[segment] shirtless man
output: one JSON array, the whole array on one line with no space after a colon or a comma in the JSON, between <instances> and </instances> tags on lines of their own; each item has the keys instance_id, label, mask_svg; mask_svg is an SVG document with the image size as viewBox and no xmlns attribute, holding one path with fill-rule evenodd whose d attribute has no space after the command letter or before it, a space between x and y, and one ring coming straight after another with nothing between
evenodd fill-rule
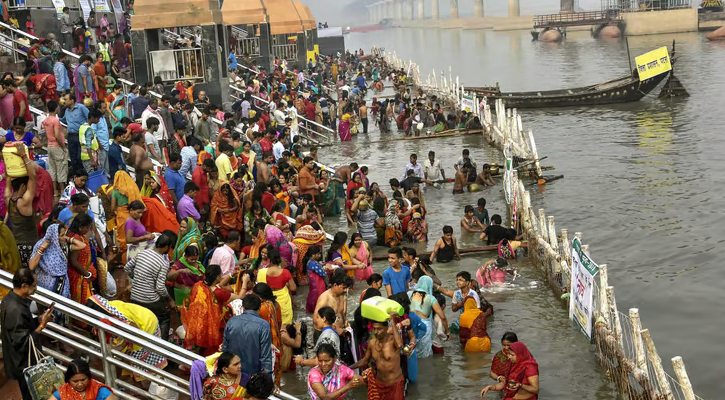
<instances>
[{"instance_id":1,"label":"shirtless man","mask_svg":"<svg viewBox=\"0 0 725 400\"><path fill-rule=\"evenodd\" d=\"M348 166L343 166L337 169L336 173L344 183L350 182L351 181L352 171L356 171L360 168L359 167L357 163L353 162Z\"/></svg>"},{"instance_id":2,"label":"shirtless man","mask_svg":"<svg viewBox=\"0 0 725 400\"><path fill-rule=\"evenodd\" d=\"M389 320L385 322L372 322L372 332L374 337L370 339L365 356L350 368L354 369L368 367L371 358L375 361L377 369L377 375L369 367L362 374L368 385L368 398L384 400L404 400L405 382L400 361L403 340L399 330L394 321L395 313L393 312Z\"/></svg>"},{"instance_id":3,"label":"shirtless man","mask_svg":"<svg viewBox=\"0 0 725 400\"><path fill-rule=\"evenodd\" d=\"M145 147L145 133L140 130L133 138L133 144L129 151L129 155L126 161L128 165L133 167L135 171L137 185L141 188L143 185L146 173L152 168L152 164Z\"/></svg>"},{"instance_id":4,"label":"shirtless man","mask_svg":"<svg viewBox=\"0 0 725 400\"><path fill-rule=\"evenodd\" d=\"M359 115L361 122L363 126L363 133L366 134L368 133L368 108L364 100L361 100L359 110Z\"/></svg>"},{"instance_id":5,"label":"shirtless man","mask_svg":"<svg viewBox=\"0 0 725 400\"><path fill-rule=\"evenodd\" d=\"M468 162L460 168L456 170L454 183L453 194L459 194L464 193L464 188L468 187L468 173L471 166Z\"/></svg>"},{"instance_id":6,"label":"shirtless man","mask_svg":"<svg viewBox=\"0 0 725 400\"><path fill-rule=\"evenodd\" d=\"M272 178L272 174L269 166L274 160L274 155L268 151L263 153L262 159L258 162L257 167L257 181L260 182L270 183Z\"/></svg>"},{"instance_id":7,"label":"shirtless man","mask_svg":"<svg viewBox=\"0 0 725 400\"><path fill-rule=\"evenodd\" d=\"M321 294L317 301L313 317L313 323L315 327L315 331L313 337L315 344L325 325L323 319L318 315L318 311L323 307L329 306L333 309L340 320L345 321L344 327L349 325L347 321L347 290L353 286L354 280L346 274L344 270L338 269L330 278L330 288Z\"/></svg>"}]
</instances>

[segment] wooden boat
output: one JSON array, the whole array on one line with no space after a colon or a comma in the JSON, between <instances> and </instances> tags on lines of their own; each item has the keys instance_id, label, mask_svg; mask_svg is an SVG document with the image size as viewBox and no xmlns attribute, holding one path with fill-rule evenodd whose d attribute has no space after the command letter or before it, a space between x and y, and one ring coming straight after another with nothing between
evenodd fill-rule
<instances>
[{"instance_id":1,"label":"wooden boat","mask_svg":"<svg viewBox=\"0 0 725 400\"><path fill-rule=\"evenodd\" d=\"M526 92L501 92L498 87L466 87L467 91L475 92L479 96L486 96L490 100L501 98L505 101L507 107L514 108L542 108L576 106L598 105L639 101L653 90L664 80L669 76L670 72L666 72L641 82L636 73L603 83L594 85L577 88L558 90Z\"/></svg>"}]
</instances>

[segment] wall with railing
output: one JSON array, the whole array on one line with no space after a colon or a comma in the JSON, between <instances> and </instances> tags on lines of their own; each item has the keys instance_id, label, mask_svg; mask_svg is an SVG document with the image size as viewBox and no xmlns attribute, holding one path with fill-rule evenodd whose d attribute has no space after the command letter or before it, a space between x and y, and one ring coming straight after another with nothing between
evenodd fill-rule
<instances>
[{"instance_id":1,"label":"wall with railing","mask_svg":"<svg viewBox=\"0 0 725 400\"><path fill-rule=\"evenodd\" d=\"M387 61L397 68L407 68L411 71L410 78L413 84L459 109L464 103L464 98L473 99L474 112L478 115L484 128L483 136L488 144L497 148L512 167L502 180L504 196L508 205L510 220L528 243L528 256L531 263L545 275L548 283L557 297L567 299L563 305L570 307L573 258L569 232L564 228L557 234L554 216L547 216L543 208L534 211L530 194L523 182L527 174L537 178L542 176L538 153L533 132L524 130L521 117L515 109L506 109L503 100L497 99L491 104L485 99L478 99L475 94L467 94L450 73L448 79L441 72L440 81L435 71L422 82L412 61L404 62L394 53L383 54ZM624 313L618 309L613 286L609 286L607 264L602 264L593 282L592 319L592 339L596 346L596 354L605 374L614 384L619 394L625 399L702 400L694 392L681 357L673 357L671 361L674 377L666 372L648 329L643 328L638 308L633 308ZM588 257L590 249L585 243L581 249ZM582 233L576 232L573 236L583 240ZM527 161L513 162L515 158Z\"/></svg>"}]
</instances>

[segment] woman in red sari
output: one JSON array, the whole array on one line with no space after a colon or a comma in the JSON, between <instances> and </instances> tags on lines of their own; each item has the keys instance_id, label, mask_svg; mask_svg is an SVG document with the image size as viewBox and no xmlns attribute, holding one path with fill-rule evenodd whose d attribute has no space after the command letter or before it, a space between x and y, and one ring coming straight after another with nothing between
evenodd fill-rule
<instances>
[{"instance_id":1,"label":"woman in red sari","mask_svg":"<svg viewBox=\"0 0 725 400\"><path fill-rule=\"evenodd\" d=\"M177 220L173 202L166 182L164 178L152 172L145 176L144 185L140 193L143 197L142 199L147 209L142 218L142 222L149 232L162 232L167 229L178 233L179 228L179 224Z\"/></svg>"},{"instance_id":2,"label":"woman in red sari","mask_svg":"<svg viewBox=\"0 0 725 400\"><path fill-rule=\"evenodd\" d=\"M91 373L90 368L87 362L79 358L74 360L69 364L64 376L65 384L52 394L51 399L64 400L117 400L111 388L93 379Z\"/></svg>"},{"instance_id":3,"label":"woman in red sari","mask_svg":"<svg viewBox=\"0 0 725 400\"><path fill-rule=\"evenodd\" d=\"M217 265L209 265L206 269L204 280L196 283L193 287L190 294L185 300L181 310L181 320L185 328L186 334L184 341L186 349L199 350L202 355L207 356L217 352L223 340L224 318L224 307L231 293L220 287L224 278L221 273L221 268Z\"/></svg>"},{"instance_id":4,"label":"woman in red sari","mask_svg":"<svg viewBox=\"0 0 725 400\"><path fill-rule=\"evenodd\" d=\"M537 400L539 389L539 377L538 364L525 345L521 342L514 342L506 352L509 359L512 364L509 372L505 379L496 385L490 385L484 388L481 392L481 398L489 391L504 391L505 395L504 400Z\"/></svg>"},{"instance_id":5,"label":"woman in red sari","mask_svg":"<svg viewBox=\"0 0 725 400\"><path fill-rule=\"evenodd\" d=\"M97 277L97 273L95 265L95 250L93 250L86 236L92 227L93 221L88 214L77 214L74 218L68 231L67 236L73 241L85 244L84 249L69 252L69 262L68 275L72 300L84 304L93 294L92 290Z\"/></svg>"},{"instance_id":6,"label":"woman in red sari","mask_svg":"<svg viewBox=\"0 0 725 400\"><path fill-rule=\"evenodd\" d=\"M506 354L512 344L518 342L517 335L513 332L505 332L501 340L502 348L503 349L496 353L492 361L490 377L495 380L500 383L507 376L511 366L511 363Z\"/></svg>"},{"instance_id":7,"label":"woman in red sari","mask_svg":"<svg viewBox=\"0 0 725 400\"><path fill-rule=\"evenodd\" d=\"M210 210L210 216L209 221L213 227L219 228L220 232L225 239L231 230L241 231L244 226L244 222L241 203L237 194L228 183L224 183L218 191L214 195L211 201Z\"/></svg>"}]
</instances>

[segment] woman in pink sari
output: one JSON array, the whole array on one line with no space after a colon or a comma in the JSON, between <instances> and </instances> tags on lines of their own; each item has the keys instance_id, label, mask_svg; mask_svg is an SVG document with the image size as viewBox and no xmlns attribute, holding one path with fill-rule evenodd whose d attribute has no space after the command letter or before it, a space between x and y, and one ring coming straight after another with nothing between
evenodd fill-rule
<instances>
[{"instance_id":1,"label":"woman in pink sari","mask_svg":"<svg viewBox=\"0 0 725 400\"><path fill-rule=\"evenodd\" d=\"M359 281L367 280L374 272L372 266L372 253L369 248L369 245L362 238L361 234L355 233L351 236L351 240L349 245L351 257L356 259L368 267L361 269L355 269L355 279Z\"/></svg>"},{"instance_id":2,"label":"woman in pink sari","mask_svg":"<svg viewBox=\"0 0 725 400\"><path fill-rule=\"evenodd\" d=\"M351 141L350 120L350 114L346 114L343 115L338 128L340 139L342 141Z\"/></svg>"},{"instance_id":3,"label":"woman in pink sari","mask_svg":"<svg viewBox=\"0 0 725 400\"><path fill-rule=\"evenodd\" d=\"M286 263L282 268L287 268L289 267L294 268L297 260L297 249L294 243L287 240L283 232L275 226L271 225L267 225L265 232L267 243L272 245L279 251L282 258Z\"/></svg>"}]
</instances>

